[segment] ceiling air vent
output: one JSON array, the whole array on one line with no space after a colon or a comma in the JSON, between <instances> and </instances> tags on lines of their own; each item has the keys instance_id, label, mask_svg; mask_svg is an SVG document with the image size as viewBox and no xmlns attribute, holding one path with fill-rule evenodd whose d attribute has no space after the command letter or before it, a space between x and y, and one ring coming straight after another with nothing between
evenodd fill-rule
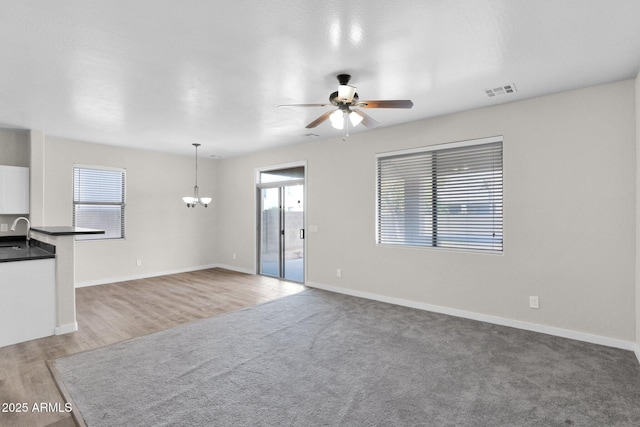
<instances>
[{"instance_id":1,"label":"ceiling air vent","mask_svg":"<svg viewBox=\"0 0 640 427\"><path fill-rule=\"evenodd\" d=\"M517 92L516 86L513 84L509 84L503 86L497 87L490 89L485 89L484 91L487 95L489 97L494 97L500 95L511 94Z\"/></svg>"}]
</instances>

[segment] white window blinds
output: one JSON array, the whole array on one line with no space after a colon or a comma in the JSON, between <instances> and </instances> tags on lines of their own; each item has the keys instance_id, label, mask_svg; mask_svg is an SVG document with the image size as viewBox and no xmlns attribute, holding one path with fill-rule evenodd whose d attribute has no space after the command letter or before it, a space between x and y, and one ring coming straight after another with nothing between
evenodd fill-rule
<instances>
[{"instance_id":1,"label":"white window blinds","mask_svg":"<svg viewBox=\"0 0 640 427\"><path fill-rule=\"evenodd\" d=\"M503 252L503 208L502 137L469 142L449 144L407 152L383 154L377 157L377 241L380 244L437 247L469 250Z\"/></svg>"},{"instance_id":2,"label":"white window blinds","mask_svg":"<svg viewBox=\"0 0 640 427\"><path fill-rule=\"evenodd\" d=\"M74 197L73 222L74 226L88 228L104 230L106 234L94 235L83 235L77 236L77 240L102 239L115 239L124 238L124 231L125 217L124 213L125 203L125 170L74 167Z\"/></svg>"}]
</instances>

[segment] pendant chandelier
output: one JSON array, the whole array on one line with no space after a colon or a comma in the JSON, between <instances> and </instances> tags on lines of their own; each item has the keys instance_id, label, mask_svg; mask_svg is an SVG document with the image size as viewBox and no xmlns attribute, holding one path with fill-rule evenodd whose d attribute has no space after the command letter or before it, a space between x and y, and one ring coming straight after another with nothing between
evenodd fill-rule
<instances>
[{"instance_id":1,"label":"pendant chandelier","mask_svg":"<svg viewBox=\"0 0 640 427\"><path fill-rule=\"evenodd\" d=\"M197 181L198 177L198 157L197 153L198 147L202 144L196 143L191 144L195 147L195 185L193 188L193 196L189 196L183 197L183 201L185 202L187 206L192 208L199 204L203 205L206 208L213 198L207 197L199 197L199 190Z\"/></svg>"}]
</instances>

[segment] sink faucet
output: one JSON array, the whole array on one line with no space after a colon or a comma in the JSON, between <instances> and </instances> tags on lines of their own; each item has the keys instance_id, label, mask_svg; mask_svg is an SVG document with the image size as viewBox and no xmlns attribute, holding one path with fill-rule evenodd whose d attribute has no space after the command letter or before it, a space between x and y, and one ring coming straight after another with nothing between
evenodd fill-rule
<instances>
[{"instance_id":1,"label":"sink faucet","mask_svg":"<svg viewBox=\"0 0 640 427\"><path fill-rule=\"evenodd\" d=\"M31 227L29 219L25 217L19 217L14 220L14 221L11 227L10 228L11 231L15 231L16 227L17 224L19 220L25 220L27 224L26 239L26 244L27 248L29 246L30 238L30 229Z\"/></svg>"}]
</instances>

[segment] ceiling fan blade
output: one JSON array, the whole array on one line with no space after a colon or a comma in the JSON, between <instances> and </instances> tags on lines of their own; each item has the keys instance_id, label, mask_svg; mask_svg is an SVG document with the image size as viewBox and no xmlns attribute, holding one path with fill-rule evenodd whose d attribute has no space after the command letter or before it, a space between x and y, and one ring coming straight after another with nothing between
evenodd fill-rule
<instances>
[{"instance_id":1,"label":"ceiling fan blade","mask_svg":"<svg viewBox=\"0 0 640 427\"><path fill-rule=\"evenodd\" d=\"M357 109L352 108L351 111L361 116L363 119L361 123L366 127L369 128L374 128L376 127L380 124L370 116L362 111Z\"/></svg>"},{"instance_id":2,"label":"ceiling fan blade","mask_svg":"<svg viewBox=\"0 0 640 427\"><path fill-rule=\"evenodd\" d=\"M328 111L322 115L312 122L307 125L306 128L312 128L316 127L323 122L329 118L329 116L335 111Z\"/></svg>"},{"instance_id":3,"label":"ceiling fan blade","mask_svg":"<svg viewBox=\"0 0 640 427\"><path fill-rule=\"evenodd\" d=\"M356 105L357 107L368 108L412 108L413 104L412 100L372 100L368 101L359 101Z\"/></svg>"},{"instance_id":4,"label":"ceiling fan blade","mask_svg":"<svg viewBox=\"0 0 640 427\"><path fill-rule=\"evenodd\" d=\"M322 107L331 106L333 105L329 103L325 103L323 104L288 104L278 105L278 108L285 107Z\"/></svg>"}]
</instances>

